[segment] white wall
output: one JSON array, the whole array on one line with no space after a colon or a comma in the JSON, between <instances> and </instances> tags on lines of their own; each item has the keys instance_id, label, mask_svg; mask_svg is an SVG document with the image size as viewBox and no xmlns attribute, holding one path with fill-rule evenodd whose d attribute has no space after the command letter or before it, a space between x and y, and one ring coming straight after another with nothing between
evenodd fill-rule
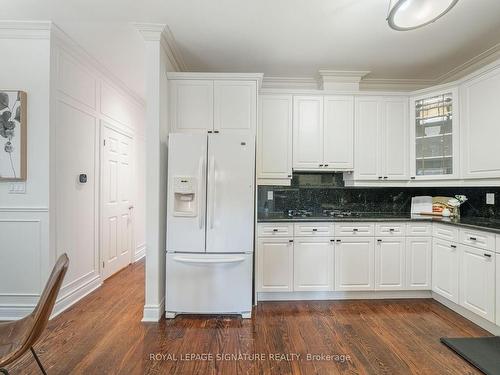
<instances>
[{"instance_id":1,"label":"white wall","mask_svg":"<svg viewBox=\"0 0 500 375\"><path fill-rule=\"evenodd\" d=\"M48 271L49 233L49 218L48 214L49 200L49 75L50 56L49 23L34 23L21 29L17 23L0 22L0 49L2 53L0 60L0 89L26 90L28 107L27 117L28 131L28 164L26 190L25 194L8 194L9 182L0 182L0 238L2 239L0 247L0 320L18 317L30 312L37 299ZM4 139L0 137L0 152L3 151Z\"/></svg>"},{"instance_id":2,"label":"white wall","mask_svg":"<svg viewBox=\"0 0 500 375\"><path fill-rule=\"evenodd\" d=\"M0 183L0 236L2 243L0 254L0 320L18 318L30 312L34 306L52 265L60 254L67 252L70 258L70 267L56 306L57 313L69 306L101 284L99 241L100 159L100 130L104 123L132 135L134 139L134 175L132 181L136 183L134 207L135 245L131 260L139 258L144 252L144 154L144 103L131 93L116 79L54 25L49 22L37 23L16 23L1 21L0 26L0 49L13 51L0 59L0 81L4 88L21 89L28 92L28 178L26 184L26 194L14 195L7 193L8 183ZM79 173L88 173L88 184L78 184L76 180Z\"/></svg>"}]
</instances>

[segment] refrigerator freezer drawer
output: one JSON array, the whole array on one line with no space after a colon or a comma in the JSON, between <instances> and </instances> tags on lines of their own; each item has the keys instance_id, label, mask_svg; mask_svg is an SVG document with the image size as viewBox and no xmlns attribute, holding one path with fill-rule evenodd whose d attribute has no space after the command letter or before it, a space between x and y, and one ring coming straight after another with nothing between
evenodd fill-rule
<instances>
[{"instance_id":1,"label":"refrigerator freezer drawer","mask_svg":"<svg viewBox=\"0 0 500 375\"><path fill-rule=\"evenodd\" d=\"M171 313L194 313L198 314L241 313L251 312L252 292L252 254L203 254L167 253L166 276L166 312Z\"/></svg>"}]
</instances>

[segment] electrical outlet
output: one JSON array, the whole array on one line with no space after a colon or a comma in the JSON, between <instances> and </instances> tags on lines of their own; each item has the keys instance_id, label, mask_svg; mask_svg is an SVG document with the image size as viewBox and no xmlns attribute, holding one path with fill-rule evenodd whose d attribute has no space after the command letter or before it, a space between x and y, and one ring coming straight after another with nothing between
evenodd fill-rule
<instances>
[{"instance_id":1,"label":"electrical outlet","mask_svg":"<svg viewBox=\"0 0 500 375\"><path fill-rule=\"evenodd\" d=\"M271 190L272 191L268 191L267 194L267 199L269 200L273 200L273 191Z\"/></svg>"},{"instance_id":2,"label":"electrical outlet","mask_svg":"<svg viewBox=\"0 0 500 375\"><path fill-rule=\"evenodd\" d=\"M493 205L495 204L495 193L486 193L486 204Z\"/></svg>"}]
</instances>

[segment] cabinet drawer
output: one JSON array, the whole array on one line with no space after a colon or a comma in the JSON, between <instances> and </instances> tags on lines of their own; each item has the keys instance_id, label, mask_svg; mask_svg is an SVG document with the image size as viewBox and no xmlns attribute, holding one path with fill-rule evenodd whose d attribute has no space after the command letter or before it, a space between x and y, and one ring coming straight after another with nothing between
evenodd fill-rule
<instances>
[{"instance_id":1,"label":"cabinet drawer","mask_svg":"<svg viewBox=\"0 0 500 375\"><path fill-rule=\"evenodd\" d=\"M432 236L432 224L430 223L408 223L407 226L406 231L406 235L409 236L421 236L419 237L426 236Z\"/></svg>"},{"instance_id":2,"label":"cabinet drawer","mask_svg":"<svg viewBox=\"0 0 500 375\"><path fill-rule=\"evenodd\" d=\"M491 233L463 228L460 228L460 243L467 245L472 246L483 249L494 251L495 249L495 235Z\"/></svg>"},{"instance_id":3,"label":"cabinet drawer","mask_svg":"<svg viewBox=\"0 0 500 375\"><path fill-rule=\"evenodd\" d=\"M406 230L406 224L404 223L394 223L389 222L385 223L376 223L375 226L375 235L378 236L385 236L398 237L405 236Z\"/></svg>"},{"instance_id":4,"label":"cabinet drawer","mask_svg":"<svg viewBox=\"0 0 500 375\"><path fill-rule=\"evenodd\" d=\"M347 223L336 223L335 228L335 236L374 236L375 230L375 225L372 223L353 222Z\"/></svg>"},{"instance_id":5,"label":"cabinet drawer","mask_svg":"<svg viewBox=\"0 0 500 375\"><path fill-rule=\"evenodd\" d=\"M312 236L329 237L334 235L334 223L294 223L294 230L295 236Z\"/></svg>"},{"instance_id":6,"label":"cabinet drawer","mask_svg":"<svg viewBox=\"0 0 500 375\"><path fill-rule=\"evenodd\" d=\"M450 225L437 224L433 224L433 237L439 238L445 240L454 242L458 242L459 238L459 229Z\"/></svg>"},{"instance_id":7,"label":"cabinet drawer","mask_svg":"<svg viewBox=\"0 0 500 375\"><path fill-rule=\"evenodd\" d=\"M284 237L293 236L293 223L267 223L265 224L258 224L258 237L267 237L271 236L280 237Z\"/></svg>"}]
</instances>

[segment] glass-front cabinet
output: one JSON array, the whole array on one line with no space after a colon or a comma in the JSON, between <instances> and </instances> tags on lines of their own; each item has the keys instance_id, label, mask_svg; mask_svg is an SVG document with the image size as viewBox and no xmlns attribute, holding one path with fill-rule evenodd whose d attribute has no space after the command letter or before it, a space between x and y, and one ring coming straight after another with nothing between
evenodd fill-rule
<instances>
[{"instance_id":1,"label":"glass-front cabinet","mask_svg":"<svg viewBox=\"0 0 500 375\"><path fill-rule=\"evenodd\" d=\"M458 178L458 90L454 88L437 92L428 93L411 99L411 110L412 146L411 179L431 179Z\"/></svg>"}]
</instances>

